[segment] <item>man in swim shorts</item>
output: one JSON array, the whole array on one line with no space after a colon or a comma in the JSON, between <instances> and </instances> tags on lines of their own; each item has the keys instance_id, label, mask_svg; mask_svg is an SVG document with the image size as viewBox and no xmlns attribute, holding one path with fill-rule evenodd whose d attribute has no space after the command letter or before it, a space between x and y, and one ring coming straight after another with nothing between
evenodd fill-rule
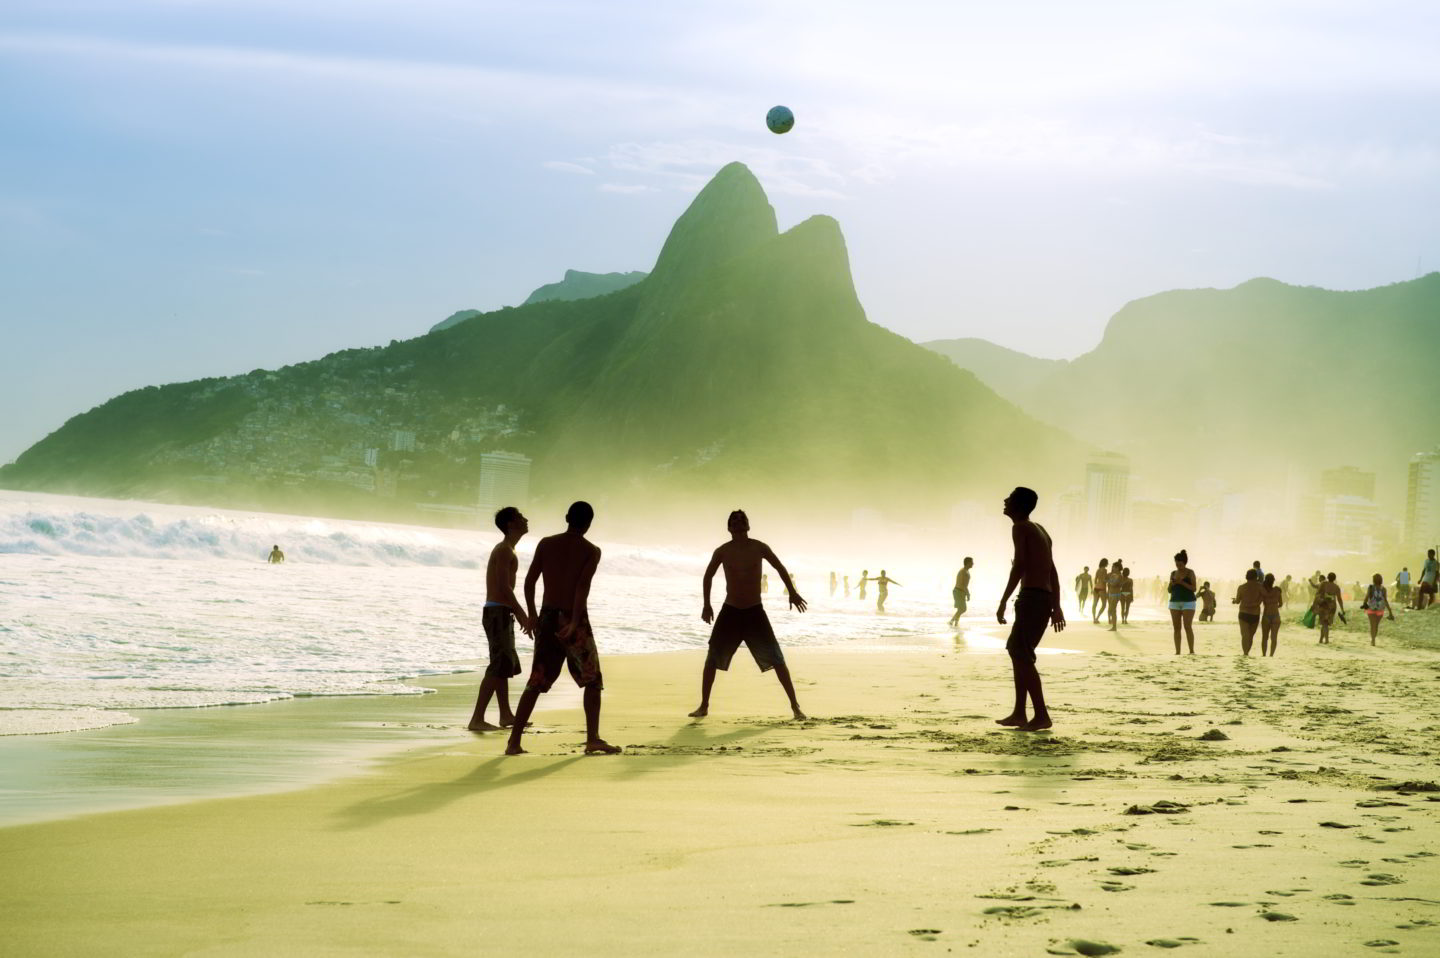
<instances>
[{"instance_id":1,"label":"man in swim shorts","mask_svg":"<svg viewBox=\"0 0 1440 958\"><path fill-rule=\"evenodd\" d=\"M586 725L585 754L616 754L622 750L600 739L598 730L603 684L596 647L588 619L587 602L591 585L602 551L584 537L595 516L589 502L574 502L566 513L567 531L543 539L538 542L524 585L528 613L534 624L534 654L531 674L518 704L505 755L525 754L521 745L522 735L540 695L549 690L565 667L582 690ZM535 614L535 585L543 575L544 583L543 603L539 615Z\"/></svg>"},{"instance_id":2,"label":"man in swim shorts","mask_svg":"<svg viewBox=\"0 0 1440 958\"><path fill-rule=\"evenodd\" d=\"M1255 633L1260 625L1265 590L1257 569L1253 567L1246 570L1244 583L1239 586L1231 604L1239 604L1238 620L1243 654L1249 656Z\"/></svg>"},{"instance_id":3,"label":"man in swim shorts","mask_svg":"<svg viewBox=\"0 0 1440 958\"><path fill-rule=\"evenodd\" d=\"M514 547L528 530L528 521L515 506L508 506L496 512L494 520L504 537L492 550L487 564L485 604L482 613L482 623L488 642L488 661L473 713L467 728L473 732L494 731L511 725L514 719L508 693L508 680L521 672L520 660L515 648L514 626L517 621L527 636L533 632L531 620L513 592L519 566ZM492 695L497 698L499 725L484 721L484 714Z\"/></svg>"},{"instance_id":4,"label":"man in swim shorts","mask_svg":"<svg viewBox=\"0 0 1440 958\"><path fill-rule=\"evenodd\" d=\"M1036 648L1050 625L1059 633L1066 625L1061 602L1058 574L1054 565L1052 540L1044 528L1029 519L1038 502L1038 495L1028 487L1017 487L1004 502L1004 514L1011 518L1014 553L1012 568L997 614L998 624L1006 625L1006 605L1018 585L1020 589L1014 606L1015 620L1006 644L1014 672L1015 706L1011 714L996 721L999 725L1030 731L1049 729L1053 724L1044 701L1042 684L1036 665ZM1032 717L1026 718L1026 698L1034 708Z\"/></svg>"},{"instance_id":5,"label":"man in swim shorts","mask_svg":"<svg viewBox=\"0 0 1440 958\"><path fill-rule=\"evenodd\" d=\"M1437 597L1437 584L1440 584L1440 565L1437 561L1435 549L1429 549L1420 575L1415 608L1422 610L1435 602Z\"/></svg>"},{"instance_id":6,"label":"man in swim shorts","mask_svg":"<svg viewBox=\"0 0 1440 958\"><path fill-rule=\"evenodd\" d=\"M1085 566L1081 574L1077 576L1074 583L1079 602L1079 608L1082 615L1083 615L1087 598L1089 594L1092 580L1089 570L1089 566Z\"/></svg>"},{"instance_id":7,"label":"man in swim shorts","mask_svg":"<svg viewBox=\"0 0 1440 958\"><path fill-rule=\"evenodd\" d=\"M969 589L973 557L964 557L962 569L958 571L952 594L955 611L949 623L950 627L957 627L960 618L966 610L970 596Z\"/></svg>"},{"instance_id":8,"label":"man in swim shorts","mask_svg":"<svg viewBox=\"0 0 1440 958\"><path fill-rule=\"evenodd\" d=\"M803 613L807 604L796 590L791 576L767 544L749 537L750 524L743 510L735 510L728 516L727 527L732 539L716 549L704 574L702 621L713 626L702 676L702 702L689 716L697 718L706 717L717 670L728 670L735 653L743 641L762 672L773 670L788 698L794 720L804 720L788 667L762 604L760 586L762 562L769 562L776 570L788 591L789 606ZM722 566L725 572L726 594L718 617L714 615L711 603L711 587L715 572Z\"/></svg>"}]
</instances>

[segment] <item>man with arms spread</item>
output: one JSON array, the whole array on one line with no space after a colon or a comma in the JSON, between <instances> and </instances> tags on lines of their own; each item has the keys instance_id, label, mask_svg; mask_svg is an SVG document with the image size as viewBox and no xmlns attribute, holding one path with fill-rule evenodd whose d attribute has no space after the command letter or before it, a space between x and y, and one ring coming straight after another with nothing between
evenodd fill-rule
<instances>
[{"instance_id":1,"label":"man with arms spread","mask_svg":"<svg viewBox=\"0 0 1440 958\"><path fill-rule=\"evenodd\" d=\"M1028 519L1038 502L1038 495L1029 488L1017 487L1004 502L1004 514L1013 520L1014 561L997 614L997 621L1004 626L1006 604L1018 585L1020 591L1015 603L1015 620L1006 647L1012 661L1015 689L1015 707L1011 714L997 721L1001 725L1034 731L1051 728L1052 722L1044 701L1041 680L1037 670L1035 649L1043 637L1046 627L1052 624L1057 633L1065 628L1066 622L1061 605L1058 575L1053 562L1052 541L1044 528ZM1033 718L1026 718L1026 696L1033 705Z\"/></svg>"},{"instance_id":2,"label":"man with arms spread","mask_svg":"<svg viewBox=\"0 0 1440 958\"><path fill-rule=\"evenodd\" d=\"M803 613L807 604L795 589L790 575L768 545L750 538L748 517L741 509L730 513L727 524L732 540L716 548L704 575L702 621L713 626L702 678L702 702L689 716L698 718L706 716L717 669L727 671L733 656L744 641L762 672L773 669L788 698L795 720L806 719L799 706L791 676L761 601L760 586L762 562L769 562L777 571L788 592L790 606ZM724 565L726 593L718 618L714 614L711 603L711 586L715 571Z\"/></svg>"},{"instance_id":3,"label":"man with arms spread","mask_svg":"<svg viewBox=\"0 0 1440 958\"><path fill-rule=\"evenodd\" d=\"M955 611L949 623L951 627L957 626L960 618L966 610L970 596L969 589L973 557L964 557L962 569L958 571L954 588L952 590L952 595Z\"/></svg>"},{"instance_id":4,"label":"man with arms spread","mask_svg":"<svg viewBox=\"0 0 1440 958\"><path fill-rule=\"evenodd\" d=\"M518 559L514 550L520 538L528 532L528 521L515 506L508 506L498 511L493 520L505 537L492 549L487 566L485 603L482 613L482 624L487 638L489 658L472 716L467 727L473 732L494 731L512 724L513 720L508 691L508 679L521 673L520 660L515 648L514 626L517 620L524 634L532 634L531 618L521 606L513 590L518 570ZM493 695L498 699L499 725L484 721L484 714Z\"/></svg>"},{"instance_id":5,"label":"man with arms spread","mask_svg":"<svg viewBox=\"0 0 1440 958\"><path fill-rule=\"evenodd\" d=\"M587 601L591 583L601 556L601 550L584 537L593 520L593 507L582 501L573 503L566 514L567 531L539 541L524 583L527 608L534 627L534 658L530 676L517 708L506 751L507 755L524 754L520 738L540 695L550 689L565 665L576 683L582 688L586 728L585 754L615 754L622 750L599 738L602 680L594 638L588 621ZM543 603L539 616L535 612L535 584L543 575L544 583Z\"/></svg>"}]
</instances>

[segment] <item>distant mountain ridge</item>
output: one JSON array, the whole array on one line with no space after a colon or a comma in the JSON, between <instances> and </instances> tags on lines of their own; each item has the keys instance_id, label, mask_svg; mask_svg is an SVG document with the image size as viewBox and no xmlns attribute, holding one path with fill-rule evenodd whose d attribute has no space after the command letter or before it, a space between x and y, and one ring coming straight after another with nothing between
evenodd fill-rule
<instances>
[{"instance_id":1,"label":"distant mountain ridge","mask_svg":"<svg viewBox=\"0 0 1440 958\"><path fill-rule=\"evenodd\" d=\"M929 341L920 344L948 358L958 366L971 372L999 395L1024 408L1031 390L1066 364L1066 360L1042 359L977 338L961 338Z\"/></svg>"},{"instance_id":2,"label":"distant mountain ridge","mask_svg":"<svg viewBox=\"0 0 1440 958\"><path fill-rule=\"evenodd\" d=\"M676 221L649 276L610 295L576 300L551 300L479 314L425 336L372 349L349 350L285 369L134 391L76 417L0 472L3 485L103 495L181 496L277 507L308 495L345 498L349 510L369 515L382 500L473 504L479 453L499 448L531 457L534 494L558 502L584 496L642 511L769 502L796 516L847 523L851 509L867 506L931 521L965 496L988 497L1082 456L1083 449L1057 429L1039 424L947 360L868 321L854 292L844 240L834 219L817 215L782 233L760 183L742 164L721 169Z\"/></svg>"},{"instance_id":3,"label":"distant mountain ridge","mask_svg":"<svg viewBox=\"0 0 1440 958\"><path fill-rule=\"evenodd\" d=\"M571 301L590 298L619 291L643 280L649 274L643 271L600 273L590 273L567 268L562 281L544 285L531 292L521 305L529 305L540 302L559 300ZM458 311L430 328L430 333L445 329L481 314L481 310L468 309Z\"/></svg>"}]
</instances>

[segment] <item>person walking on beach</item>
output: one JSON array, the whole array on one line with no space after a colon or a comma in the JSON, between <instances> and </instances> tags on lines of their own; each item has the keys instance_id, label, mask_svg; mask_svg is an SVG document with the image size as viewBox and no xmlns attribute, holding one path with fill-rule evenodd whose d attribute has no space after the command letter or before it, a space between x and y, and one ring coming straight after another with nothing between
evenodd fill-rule
<instances>
[{"instance_id":1,"label":"person walking on beach","mask_svg":"<svg viewBox=\"0 0 1440 958\"><path fill-rule=\"evenodd\" d=\"M1372 583L1368 586L1362 607L1368 618L1372 646L1376 645L1381 617L1386 615L1394 622L1394 617L1383 582L1383 576L1379 573L1375 573L1372 578Z\"/></svg>"},{"instance_id":2,"label":"person walking on beach","mask_svg":"<svg viewBox=\"0 0 1440 958\"><path fill-rule=\"evenodd\" d=\"M1282 600L1282 607L1288 609L1290 599L1292 584L1292 577L1287 574L1280 585Z\"/></svg>"},{"instance_id":3,"label":"person walking on beach","mask_svg":"<svg viewBox=\"0 0 1440 958\"><path fill-rule=\"evenodd\" d=\"M966 610L970 596L969 589L973 557L964 557L962 569L957 572L955 585L951 592L955 611L949 623L952 628L957 626L960 618Z\"/></svg>"},{"instance_id":4,"label":"person walking on beach","mask_svg":"<svg viewBox=\"0 0 1440 958\"><path fill-rule=\"evenodd\" d=\"M1261 655L1274 657L1278 644L1278 634L1281 624L1281 609L1283 598L1282 589L1275 584L1274 573L1267 573L1262 583Z\"/></svg>"},{"instance_id":5,"label":"person walking on beach","mask_svg":"<svg viewBox=\"0 0 1440 958\"><path fill-rule=\"evenodd\" d=\"M515 506L506 506L495 514L494 521L504 538L492 548L487 565L485 602L482 612L482 624L488 643L488 662L480 686L475 707L467 729L478 732L495 731L512 725L514 720L509 698L508 681L521 672L520 660L515 648L514 626L517 622L524 633L529 636L533 630L530 618L513 592L519 568L514 546L528 531L528 521ZM499 725L491 724L483 719L491 697L497 698Z\"/></svg>"},{"instance_id":6,"label":"person walking on beach","mask_svg":"<svg viewBox=\"0 0 1440 958\"><path fill-rule=\"evenodd\" d=\"M862 601L866 598L866 585L870 578L868 575L868 570L862 570L857 585L857 598Z\"/></svg>"},{"instance_id":7,"label":"person walking on beach","mask_svg":"<svg viewBox=\"0 0 1440 958\"><path fill-rule=\"evenodd\" d=\"M1395 584L1397 600L1402 603L1402 607L1409 601L1410 595L1410 591L1411 577L1407 566L1402 568L1402 570L1396 575Z\"/></svg>"},{"instance_id":8,"label":"person walking on beach","mask_svg":"<svg viewBox=\"0 0 1440 958\"><path fill-rule=\"evenodd\" d=\"M1208 580L1203 583L1197 595L1201 603L1201 609L1199 618L1201 622L1213 622L1217 606L1217 598Z\"/></svg>"},{"instance_id":9,"label":"person walking on beach","mask_svg":"<svg viewBox=\"0 0 1440 958\"><path fill-rule=\"evenodd\" d=\"M885 611L884 605L888 597L888 587L890 584L903 585L897 581L887 576L886 570L882 569L881 575L873 580L876 584L877 588L877 601L876 606L877 612L883 614Z\"/></svg>"},{"instance_id":10,"label":"person walking on beach","mask_svg":"<svg viewBox=\"0 0 1440 958\"><path fill-rule=\"evenodd\" d=\"M1320 630L1320 636L1317 644L1330 644L1329 634L1330 628L1338 611L1343 621L1344 613L1342 589L1335 581L1335 573L1331 572L1319 584L1312 605Z\"/></svg>"},{"instance_id":11,"label":"person walking on beach","mask_svg":"<svg viewBox=\"0 0 1440 958\"><path fill-rule=\"evenodd\" d=\"M1169 598L1167 604L1172 621L1175 655L1181 654L1181 632L1183 627L1190 654L1194 654L1194 642L1193 623L1197 602L1196 574L1188 566L1188 552L1183 549L1174 555L1175 570L1171 572L1168 588Z\"/></svg>"},{"instance_id":12,"label":"person walking on beach","mask_svg":"<svg viewBox=\"0 0 1440 958\"><path fill-rule=\"evenodd\" d=\"M1074 583L1076 592L1078 597L1079 614L1084 614L1087 598L1089 594L1092 580L1089 570L1090 566L1086 565L1083 569L1082 573L1077 576Z\"/></svg>"},{"instance_id":13,"label":"person walking on beach","mask_svg":"<svg viewBox=\"0 0 1440 958\"><path fill-rule=\"evenodd\" d=\"M517 706L505 755L523 754L522 735L540 695L549 690L566 666L577 685L583 689L583 706L586 723L585 754L616 754L622 750L599 737L599 723L603 682L597 650L588 618L587 602L593 578L601 557L601 550L584 537L595 517L592 505L578 500L566 512L567 531L543 538L537 545L524 584L527 612L534 628L534 653L531 673ZM544 589L541 611L535 614L535 585L542 576Z\"/></svg>"},{"instance_id":14,"label":"person walking on beach","mask_svg":"<svg viewBox=\"0 0 1440 958\"><path fill-rule=\"evenodd\" d=\"M1440 565L1437 561L1435 549L1429 549L1420 575L1415 607L1418 610L1423 610L1436 601L1437 591L1437 581L1440 581Z\"/></svg>"},{"instance_id":15,"label":"person walking on beach","mask_svg":"<svg viewBox=\"0 0 1440 958\"><path fill-rule=\"evenodd\" d=\"M1029 519L1038 502L1038 495L1027 487L1016 487L1004 501L1004 514L1011 518L1014 553L1011 572L997 611L997 623L1006 625L1006 604L1019 585L1020 590L1014 605L1015 620L1005 646L1012 661L1015 689L1015 707L1009 715L997 720L997 724L1029 731L1048 729L1053 723L1045 704L1041 679L1036 666L1036 649L1049 625L1058 633L1066 626L1061 600L1058 575L1053 560L1053 543L1045 529ZM1027 720L1026 705L1027 697L1034 710Z\"/></svg>"},{"instance_id":16,"label":"person walking on beach","mask_svg":"<svg viewBox=\"0 0 1440 958\"><path fill-rule=\"evenodd\" d=\"M1246 570L1245 580L1238 588L1231 604L1239 604L1238 617L1241 640L1242 654L1249 656L1254 636L1259 626L1263 604L1264 587L1254 567Z\"/></svg>"},{"instance_id":17,"label":"person walking on beach","mask_svg":"<svg viewBox=\"0 0 1440 958\"><path fill-rule=\"evenodd\" d=\"M690 713L690 717L701 718L707 715L717 670L728 670L735 653L743 641L762 672L773 670L788 698L794 720L806 719L799 705L791 676L761 600L760 586L762 562L767 562L774 567L788 591L788 605L803 614L807 604L795 589L791 576L767 544L749 537L750 524L743 510L735 510L728 516L727 527L732 539L715 550L704 574L702 621L713 626L702 676L702 697L699 707ZM711 603L711 587L715 572L723 565L727 592L718 617L714 614Z\"/></svg>"},{"instance_id":18,"label":"person walking on beach","mask_svg":"<svg viewBox=\"0 0 1440 958\"><path fill-rule=\"evenodd\" d=\"M1124 580L1122 560L1117 558L1110 568L1110 572L1106 580L1106 591L1108 622L1110 626L1109 631L1117 631L1117 620Z\"/></svg>"},{"instance_id":19,"label":"person walking on beach","mask_svg":"<svg viewBox=\"0 0 1440 958\"><path fill-rule=\"evenodd\" d=\"M1099 624L1100 610L1107 606L1108 559L1103 558L1098 562L1093 579L1092 612L1093 624Z\"/></svg>"},{"instance_id":20,"label":"person walking on beach","mask_svg":"<svg viewBox=\"0 0 1440 958\"><path fill-rule=\"evenodd\" d=\"M272 546L272 550L267 559L268 564L283 564L285 561L285 556L283 552L277 544Z\"/></svg>"}]
</instances>

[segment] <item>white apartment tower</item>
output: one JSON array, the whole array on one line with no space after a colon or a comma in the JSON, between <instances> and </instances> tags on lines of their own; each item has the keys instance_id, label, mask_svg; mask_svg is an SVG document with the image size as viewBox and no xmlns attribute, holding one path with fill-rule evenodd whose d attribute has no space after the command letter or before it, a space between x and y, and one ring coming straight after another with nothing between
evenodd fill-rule
<instances>
[{"instance_id":1,"label":"white apartment tower","mask_svg":"<svg viewBox=\"0 0 1440 958\"><path fill-rule=\"evenodd\" d=\"M506 506L523 507L527 504L531 459L522 455L501 451L481 454L477 508L483 518Z\"/></svg>"},{"instance_id":2,"label":"white apartment tower","mask_svg":"<svg viewBox=\"0 0 1440 958\"><path fill-rule=\"evenodd\" d=\"M1127 456L1111 453L1097 453L1092 455L1086 466L1085 503L1087 532L1093 539L1100 540L1124 534L1129 505L1129 485L1130 471Z\"/></svg>"},{"instance_id":3,"label":"white apartment tower","mask_svg":"<svg viewBox=\"0 0 1440 958\"><path fill-rule=\"evenodd\" d=\"M1440 544L1440 447L1430 453L1418 453L1412 457L1409 466L1405 521L1406 544L1412 548L1428 549Z\"/></svg>"}]
</instances>

